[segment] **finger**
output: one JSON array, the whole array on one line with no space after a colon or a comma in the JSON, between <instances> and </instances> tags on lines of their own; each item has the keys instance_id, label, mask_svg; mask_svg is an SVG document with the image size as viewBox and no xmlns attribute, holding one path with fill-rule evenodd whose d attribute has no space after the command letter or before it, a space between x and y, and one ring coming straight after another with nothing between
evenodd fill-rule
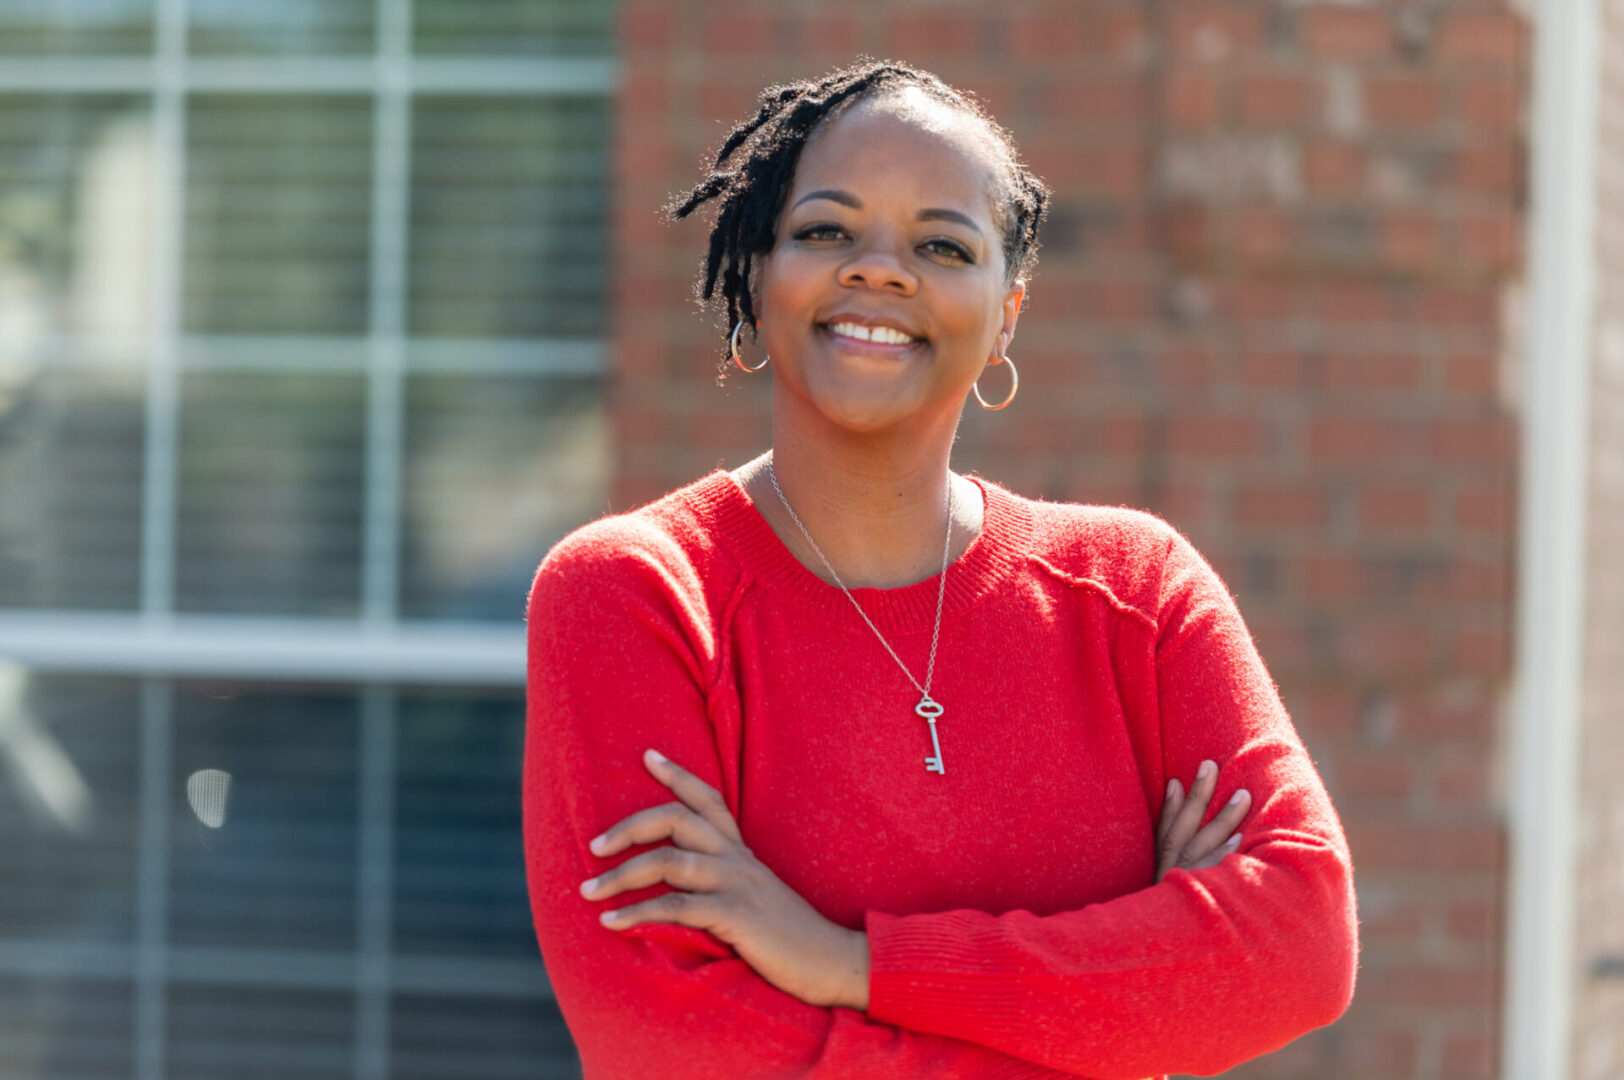
<instances>
[{"instance_id":1,"label":"finger","mask_svg":"<svg viewBox=\"0 0 1624 1080\"><path fill-rule=\"evenodd\" d=\"M1173 820L1183 802L1183 787L1176 778L1169 780L1160 817L1158 821L1156 838L1158 850L1162 849L1165 840L1172 826Z\"/></svg>"},{"instance_id":2,"label":"finger","mask_svg":"<svg viewBox=\"0 0 1624 1080\"><path fill-rule=\"evenodd\" d=\"M665 757L656 750L650 749L644 755L645 764L659 781L667 786L688 806L713 826L724 836L736 842L743 842L736 822L724 799L716 789Z\"/></svg>"},{"instance_id":3,"label":"finger","mask_svg":"<svg viewBox=\"0 0 1624 1080\"><path fill-rule=\"evenodd\" d=\"M719 886L719 863L714 857L669 846L663 846L634 857L599 876L582 883L581 892L587 899L600 900L628 891L648 887L661 882L689 891L708 892Z\"/></svg>"},{"instance_id":4,"label":"finger","mask_svg":"<svg viewBox=\"0 0 1624 1080\"><path fill-rule=\"evenodd\" d=\"M592 840L589 846L593 853L601 857L608 857L628 847L670 839L680 847L710 855L720 855L728 849L728 844L712 825L682 803L672 802L649 808L629 816Z\"/></svg>"},{"instance_id":5,"label":"finger","mask_svg":"<svg viewBox=\"0 0 1624 1080\"><path fill-rule=\"evenodd\" d=\"M1180 866L1185 869L1198 869L1219 865L1224 858L1238 850L1242 834L1236 833L1216 849L1192 863L1188 864L1181 863Z\"/></svg>"},{"instance_id":6,"label":"finger","mask_svg":"<svg viewBox=\"0 0 1624 1080\"><path fill-rule=\"evenodd\" d=\"M1243 820L1251 805L1249 791L1243 788L1237 790L1219 813L1186 844L1184 850L1190 858L1200 857L1220 847Z\"/></svg>"},{"instance_id":7,"label":"finger","mask_svg":"<svg viewBox=\"0 0 1624 1080\"><path fill-rule=\"evenodd\" d=\"M720 910L715 901L707 895L681 892L673 892L652 899L600 914L600 921L609 928L619 931L644 923L675 923L708 930L716 929L721 921Z\"/></svg>"},{"instance_id":8,"label":"finger","mask_svg":"<svg viewBox=\"0 0 1624 1080\"><path fill-rule=\"evenodd\" d=\"M1216 785L1218 769L1215 762L1207 760L1201 763L1187 797L1183 802L1164 841L1162 851L1173 853L1175 860L1196 833L1205 814L1208 802Z\"/></svg>"}]
</instances>

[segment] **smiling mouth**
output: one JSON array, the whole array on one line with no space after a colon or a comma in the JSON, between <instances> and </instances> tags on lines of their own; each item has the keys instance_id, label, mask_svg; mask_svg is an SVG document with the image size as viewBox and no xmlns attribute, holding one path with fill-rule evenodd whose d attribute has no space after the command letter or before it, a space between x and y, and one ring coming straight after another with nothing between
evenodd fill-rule
<instances>
[{"instance_id":1,"label":"smiling mouth","mask_svg":"<svg viewBox=\"0 0 1624 1080\"><path fill-rule=\"evenodd\" d=\"M866 326L849 322L834 322L822 324L822 328L828 333L836 337L872 345L903 347L919 344L923 340L891 327L879 326Z\"/></svg>"}]
</instances>

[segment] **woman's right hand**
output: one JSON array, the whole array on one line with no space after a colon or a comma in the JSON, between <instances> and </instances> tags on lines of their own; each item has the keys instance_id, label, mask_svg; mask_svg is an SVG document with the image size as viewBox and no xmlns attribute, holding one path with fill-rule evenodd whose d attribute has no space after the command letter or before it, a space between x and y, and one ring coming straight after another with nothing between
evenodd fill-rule
<instances>
[{"instance_id":1,"label":"woman's right hand","mask_svg":"<svg viewBox=\"0 0 1624 1080\"><path fill-rule=\"evenodd\" d=\"M1226 856L1238 848L1241 836L1235 829L1250 809L1250 793L1243 788L1236 791L1230 802L1204 827L1199 828L1217 783L1218 769L1215 763L1209 760L1202 762L1187 799L1179 779L1170 780L1157 832L1157 868L1155 881L1159 882L1173 868L1193 870L1216 865Z\"/></svg>"}]
</instances>

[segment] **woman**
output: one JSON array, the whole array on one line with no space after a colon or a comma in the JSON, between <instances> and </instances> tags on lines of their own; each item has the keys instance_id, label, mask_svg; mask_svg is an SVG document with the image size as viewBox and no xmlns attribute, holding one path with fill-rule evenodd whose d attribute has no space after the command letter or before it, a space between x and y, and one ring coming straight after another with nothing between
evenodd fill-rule
<instances>
[{"instance_id":1,"label":"woman","mask_svg":"<svg viewBox=\"0 0 1624 1080\"><path fill-rule=\"evenodd\" d=\"M548 553L529 596L529 726L524 787L527 864L539 942L589 1079L702 1077L1126 1077L1223 1070L1337 1018L1352 994L1357 945L1351 864L1340 824L1223 584L1181 535L1139 511L1034 502L948 468L957 422L984 369L1005 366L1024 299L1046 195L996 123L934 77L897 64L866 64L765 92L760 112L726 141L713 172L674 212L718 203L702 294L722 293L734 361L773 377L772 450L731 473L716 472L640 510L586 525Z\"/></svg>"}]
</instances>

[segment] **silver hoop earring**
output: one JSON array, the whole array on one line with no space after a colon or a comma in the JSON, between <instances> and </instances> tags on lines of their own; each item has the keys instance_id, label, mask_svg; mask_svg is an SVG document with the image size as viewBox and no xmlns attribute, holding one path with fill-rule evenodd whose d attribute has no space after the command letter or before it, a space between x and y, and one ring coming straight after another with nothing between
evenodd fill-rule
<instances>
[{"instance_id":1,"label":"silver hoop earring","mask_svg":"<svg viewBox=\"0 0 1624 1080\"><path fill-rule=\"evenodd\" d=\"M1019 384L1018 372L1011 360L1006 356L1002 358L1002 362L1010 367L1012 378L1012 384L1006 397L999 403L995 405L989 404L980 392L978 384L972 384L972 390L980 406L990 411L998 411L1008 406L1014 399L1018 390Z\"/></svg>"},{"instance_id":2,"label":"silver hoop earring","mask_svg":"<svg viewBox=\"0 0 1624 1080\"><path fill-rule=\"evenodd\" d=\"M732 360L738 367L747 372L757 372L766 366L770 360L770 355L766 356L756 367L750 367L742 361L738 348L738 336L745 322L742 318L736 324L730 336L730 352Z\"/></svg>"}]
</instances>

